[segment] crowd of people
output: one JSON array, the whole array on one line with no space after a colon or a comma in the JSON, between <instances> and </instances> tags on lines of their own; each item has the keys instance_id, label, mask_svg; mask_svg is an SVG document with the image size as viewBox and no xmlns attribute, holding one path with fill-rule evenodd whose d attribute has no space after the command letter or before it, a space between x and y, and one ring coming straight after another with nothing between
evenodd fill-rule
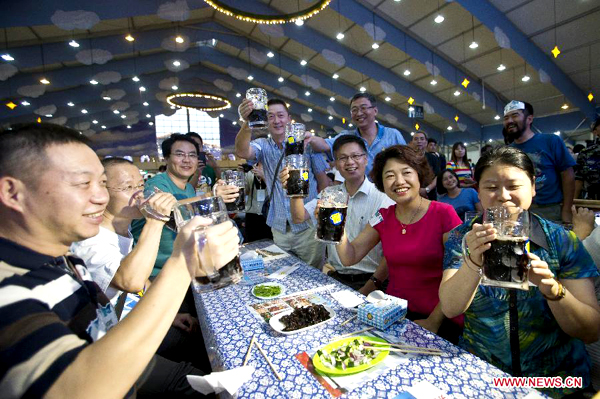
<instances>
[{"instance_id":1,"label":"crowd of people","mask_svg":"<svg viewBox=\"0 0 600 399\"><path fill-rule=\"evenodd\" d=\"M591 211L572 206L575 196L598 199L598 141L572 158L559 136L532 133L533 109L527 102L511 101L504 110L504 136L510 145L485 148L473 169L462 142L453 145L449 162L425 132L416 132L408 145L400 132L377 122L377 100L368 93L357 93L350 101L350 116L355 127L327 140L307 133L305 139L309 189L307 196L288 198L285 191L291 175L284 162L285 128L292 121L285 102L271 97L268 103L268 137L253 139L247 120L254 104L246 99L238 108L243 123L235 139L235 155L246 160L246 203L245 240L272 238L276 245L364 295L378 289L408 300L407 318L515 376L582 376L583 389L549 389L549 396L578 395L593 391L590 359L587 352L600 336L599 276L600 234ZM184 376L211 372L190 290L191 278L207 272L198 258L194 229L204 226L215 266L224 266L238 253L240 233L232 221L210 226L210 221L197 216L176 232L170 213L177 202L199 196L219 196L227 203L235 201L241 191L220 181L218 164L202 151L202 137L194 133L172 135L161 144L167 168L145 182L137 167L124 158L110 158L100 161L79 132L46 123L13 127L0 133L0 318L0 391L5 397L48 396L104 397L197 396ZM528 256L530 289L523 291L481 285L483 261L498 231L482 219L482 212L497 205L532 211ZM320 191L334 183L328 176L328 160L332 160L340 190L349 198L344 233L338 246L315 240ZM598 120L592 130L600 137ZM562 225L573 222L572 231Z\"/></svg>"}]
</instances>

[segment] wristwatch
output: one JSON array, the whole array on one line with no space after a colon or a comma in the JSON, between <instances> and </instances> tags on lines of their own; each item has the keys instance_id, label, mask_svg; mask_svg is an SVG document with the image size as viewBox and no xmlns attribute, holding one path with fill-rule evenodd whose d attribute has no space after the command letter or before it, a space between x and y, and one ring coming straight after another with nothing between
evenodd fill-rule
<instances>
[{"instance_id":1,"label":"wristwatch","mask_svg":"<svg viewBox=\"0 0 600 399\"><path fill-rule=\"evenodd\" d=\"M427 193L428 193L432 190L428 187L425 188L426 192Z\"/></svg>"},{"instance_id":2,"label":"wristwatch","mask_svg":"<svg viewBox=\"0 0 600 399\"><path fill-rule=\"evenodd\" d=\"M558 288L558 292L556 297L552 298L546 296L542 294L545 299L549 301L557 301L565 297L566 293L566 289L562 283L557 280Z\"/></svg>"},{"instance_id":3,"label":"wristwatch","mask_svg":"<svg viewBox=\"0 0 600 399\"><path fill-rule=\"evenodd\" d=\"M383 283L373 275L370 278L370 279L378 289L382 289L382 285Z\"/></svg>"}]
</instances>

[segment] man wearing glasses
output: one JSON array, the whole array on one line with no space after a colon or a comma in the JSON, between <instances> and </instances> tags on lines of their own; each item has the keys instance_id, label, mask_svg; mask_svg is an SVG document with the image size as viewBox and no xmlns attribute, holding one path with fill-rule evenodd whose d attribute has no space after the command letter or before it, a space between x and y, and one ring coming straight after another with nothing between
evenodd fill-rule
<instances>
[{"instance_id":1,"label":"man wearing glasses","mask_svg":"<svg viewBox=\"0 0 600 399\"><path fill-rule=\"evenodd\" d=\"M342 135L333 143L333 151L335 155L335 166L345 180L341 187L349 196L346 225L344 230L350 241L356 238L379 209L388 207L395 203L384 193L379 191L365 176L365 169L367 164L366 147L362 139L353 135ZM343 266L338 256L334 245L328 245L328 262L332 268L327 275L356 290L361 290L375 272L380 262L385 261L382 256L381 242L379 243L357 264L347 267ZM316 225L315 210L318 206L317 198L304 205L302 198L291 198L291 210L292 220L296 223L301 223L311 218ZM289 178L288 170L284 169L279 176L283 186Z\"/></svg>"},{"instance_id":2,"label":"man wearing glasses","mask_svg":"<svg viewBox=\"0 0 600 399\"><path fill-rule=\"evenodd\" d=\"M332 150L333 144L338 137L349 134L362 138L367 150L367 160L366 173L368 177L371 171L374 157L381 151L386 148L396 145L406 145L406 142L401 133L396 129L383 126L376 121L376 117L378 113L377 103L375 97L368 92L355 94L350 101L350 109L351 119L356 129L343 131L336 136L330 139L324 139L316 136L312 136L307 140L315 151L320 152L328 152Z\"/></svg>"}]
</instances>

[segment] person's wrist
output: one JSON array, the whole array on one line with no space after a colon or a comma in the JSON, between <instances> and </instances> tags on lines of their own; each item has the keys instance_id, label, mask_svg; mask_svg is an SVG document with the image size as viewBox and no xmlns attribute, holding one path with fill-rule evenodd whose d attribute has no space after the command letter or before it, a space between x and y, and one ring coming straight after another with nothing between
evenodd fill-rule
<instances>
[{"instance_id":1,"label":"person's wrist","mask_svg":"<svg viewBox=\"0 0 600 399\"><path fill-rule=\"evenodd\" d=\"M426 187L425 190L427 194L432 190L428 187Z\"/></svg>"},{"instance_id":2,"label":"person's wrist","mask_svg":"<svg viewBox=\"0 0 600 399\"><path fill-rule=\"evenodd\" d=\"M551 292L549 296L545 295L542 292L542 295L546 300L551 301L557 301L565 297L566 293L566 289L563 284L559 281L555 279L556 285L556 290L554 290L554 286L552 287Z\"/></svg>"}]
</instances>

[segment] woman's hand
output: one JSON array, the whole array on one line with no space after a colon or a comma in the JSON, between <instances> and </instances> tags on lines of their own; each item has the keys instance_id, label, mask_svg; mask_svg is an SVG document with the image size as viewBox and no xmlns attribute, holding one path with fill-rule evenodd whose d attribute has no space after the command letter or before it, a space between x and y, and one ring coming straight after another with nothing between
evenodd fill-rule
<instances>
[{"instance_id":1,"label":"woman's hand","mask_svg":"<svg viewBox=\"0 0 600 399\"><path fill-rule=\"evenodd\" d=\"M215 186L215 195L221 197L225 203L230 203L234 202L239 195L239 187L230 185L226 185L223 180L219 179Z\"/></svg>"},{"instance_id":2,"label":"woman's hand","mask_svg":"<svg viewBox=\"0 0 600 399\"><path fill-rule=\"evenodd\" d=\"M287 167L284 167L280 172L278 176L279 179L284 189L288 188L287 187L287 182L289 178L289 171Z\"/></svg>"},{"instance_id":3,"label":"woman's hand","mask_svg":"<svg viewBox=\"0 0 600 399\"><path fill-rule=\"evenodd\" d=\"M440 325L437 321L430 320L430 318L425 318L427 319L414 320L415 323L428 330L436 334L438 332Z\"/></svg>"},{"instance_id":4,"label":"woman's hand","mask_svg":"<svg viewBox=\"0 0 600 399\"><path fill-rule=\"evenodd\" d=\"M481 224L475 223L471 231L466 234L466 244L468 252L467 258L470 258L471 262L475 263L477 266L481 267L483 263L483 253L491 247L491 241L495 240L497 236L496 234L496 230L491 223Z\"/></svg>"},{"instance_id":5,"label":"woman's hand","mask_svg":"<svg viewBox=\"0 0 600 399\"><path fill-rule=\"evenodd\" d=\"M254 108L252 101L248 99L244 99L240 105L238 107L238 111L239 115L243 120L247 122L248 120L249 115L252 111Z\"/></svg>"},{"instance_id":6,"label":"woman's hand","mask_svg":"<svg viewBox=\"0 0 600 399\"><path fill-rule=\"evenodd\" d=\"M531 267L528 276L530 281L535 284L543 295L549 297L555 297L558 293L559 286L557 280L545 261L541 260L538 256L532 253L527 253L531 261Z\"/></svg>"},{"instance_id":7,"label":"woman's hand","mask_svg":"<svg viewBox=\"0 0 600 399\"><path fill-rule=\"evenodd\" d=\"M579 239L583 240L589 236L594 228L595 218L594 212L586 208L581 207L577 209L573 204L572 209L572 215L573 230Z\"/></svg>"}]
</instances>

